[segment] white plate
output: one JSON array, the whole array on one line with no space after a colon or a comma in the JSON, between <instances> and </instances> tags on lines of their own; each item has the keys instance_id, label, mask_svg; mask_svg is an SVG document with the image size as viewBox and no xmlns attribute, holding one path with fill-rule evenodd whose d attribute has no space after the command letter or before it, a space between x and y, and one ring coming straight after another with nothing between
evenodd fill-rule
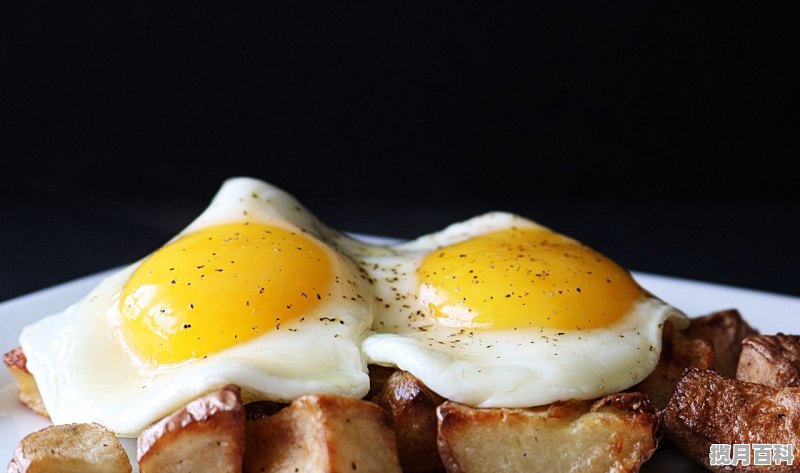
<instances>
[{"instance_id":1,"label":"white plate","mask_svg":"<svg viewBox=\"0 0 800 473\"><path fill-rule=\"evenodd\" d=\"M725 308L738 308L749 322L763 333L800 333L800 298L642 273L633 273L643 287L691 315L698 315ZM18 345L18 335L24 326L42 317L61 310L85 294L110 272L104 272L69 282L8 301L0 305L0 353L4 353ZM16 387L10 374L4 369L0 369L0 466L11 458L15 446L23 436L47 425L46 421L25 409L16 401ZM678 452L668 448L660 450L652 460L646 464L642 472L700 472L705 471ZM135 441L124 439L123 443L131 456L135 460Z\"/></svg>"}]
</instances>

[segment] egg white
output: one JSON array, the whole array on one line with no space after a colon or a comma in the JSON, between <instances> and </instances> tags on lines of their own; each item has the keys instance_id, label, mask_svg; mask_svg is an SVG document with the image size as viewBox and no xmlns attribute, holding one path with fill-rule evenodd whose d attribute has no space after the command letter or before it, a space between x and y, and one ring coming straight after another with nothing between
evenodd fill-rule
<instances>
[{"instance_id":1,"label":"egg white","mask_svg":"<svg viewBox=\"0 0 800 473\"><path fill-rule=\"evenodd\" d=\"M685 315L655 297L649 297L637 303L626 315L605 327L577 331L545 329L487 330L446 326L435 320L425 301L426 295L420 288L417 270L425 256L439 248L483 234L509 228L544 228L534 222L512 214L495 212L480 216L410 242L384 248L382 252L373 251L354 255L375 282L373 289L377 310L371 334L363 341L362 348L371 363L396 366L412 374L440 395L448 399L481 407L527 407L547 404L558 400L595 398L630 387L645 378L657 364L661 348L661 333L664 322L671 318L680 328L686 325Z\"/></svg>"},{"instance_id":2,"label":"egg white","mask_svg":"<svg viewBox=\"0 0 800 473\"><path fill-rule=\"evenodd\" d=\"M345 280L355 281L353 285L332 285L332 296L305 315L303 322L286 323L281 329L263 333L258 337L200 359L156 366L141 362L126 346L120 327L119 298L125 282L142 261L135 263L107 278L85 297L63 312L47 317L25 328L20 337L20 344L28 359L28 368L35 378L45 405L54 423L97 422L123 436L136 436L146 426L204 393L230 383L240 385L248 396L287 402L307 393L332 393L362 397L369 389L365 358L358 345L371 323L371 302L361 295L367 292L365 279L348 258L331 249L335 273ZM226 181L208 208L175 238L212 225L248 221L270 224L307 233L329 244L340 236L322 225L293 198L279 189L254 179L238 178Z\"/></svg>"},{"instance_id":3,"label":"egg white","mask_svg":"<svg viewBox=\"0 0 800 473\"><path fill-rule=\"evenodd\" d=\"M445 398L481 407L527 407L568 399L588 399L619 391L639 382L655 368L661 349L661 330L666 320L673 320L680 329L687 323L683 314L653 296L638 302L628 314L607 327L577 331L543 329L485 330L445 326L434 319L419 288L417 270L422 260L432 251L479 235L512 227L544 228L529 220L503 212L486 214L403 244L384 246L363 244L324 226L287 193L255 179L238 178L227 181L207 209L175 238L209 226L248 220L305 232L327 245L332 254L336 273L356 284L334 287L334 295L305 316L304 324L289 324L252 340L199 359L171 365L152 366L137 359L126 346L120 331L119 299L122 287L141 262L135 263L105 279L91 293L66 310L25 328L19 340L54 423L99 422L121 435L134 436L146 426L199 395L230 383L240 385L248 396L285 401L310 393L333 393L361 397L369 390L366 362L395 366L408 371Z\"/></svg>"}]
</instances>

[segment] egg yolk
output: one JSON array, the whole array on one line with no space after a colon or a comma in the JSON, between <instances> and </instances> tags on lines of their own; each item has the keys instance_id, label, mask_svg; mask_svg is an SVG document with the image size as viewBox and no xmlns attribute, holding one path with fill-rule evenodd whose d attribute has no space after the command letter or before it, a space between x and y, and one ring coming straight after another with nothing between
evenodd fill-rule
<instances>
[{"instance_id":1,"label":"egg yolk","mask_svg":"<svg viewBox=\"0 0 800 473\"><path fill-rule=\"evenodd\" d=\"M124 286L120 301L122 331L127 342L138 355L149 363L173 363L204 356L252 339L265 332L281 329L281 325L298 319L325 299L333 276L332 262L327 249L308 235L274 226L250 223L235 223L209 227L181 237L156 251L137 268Z\"/></svg>"},{"instance_id":2,"label":"egg yolk","mask_svg":"<svg viewBox=\"0 0 800 473\"><path fill-rule=\"evenodd\" d=\"M442 248L427 255L418 270L421 300L442 324L453 326L505 329L536 327L570 330L595 328L608 325L623 316L644 293L627 271L595 251L575 241L545 229L527 228L512 228L479 236Z\"/></svg>"}]
</instances>

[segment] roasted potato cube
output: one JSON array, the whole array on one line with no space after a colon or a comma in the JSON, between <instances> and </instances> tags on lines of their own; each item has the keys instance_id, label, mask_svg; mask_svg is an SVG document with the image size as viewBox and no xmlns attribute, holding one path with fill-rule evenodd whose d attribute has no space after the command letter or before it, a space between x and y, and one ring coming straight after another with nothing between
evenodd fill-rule
<instances>
[{"instance_id":1,"label":"roasted potato cube","mask_svg":"<svg viewBox=\"0 0 800 473\"><path fill-rule=\"evenodd\" d=\"M386 384L390 376L398 370L397 368L371 364L368 367L370 382L370 388L368 394L363 398L369 400L374 400L383 392L385 384Z\"/></svg>"},{"instance_id":2,"label":"roasted potato cube","mask_svg":"<svg viewBox=\"0 0 800 473\"><path fill-rule=\"evenodd\" d=\"M713 369L715 359L713 345L709 341L698 339L689 339L673 326L671 322L667 321L664 326L662 334L662 349L657 366L651 374L630 390L646 394L655 406L662 409L666 406L674 391L676 384L681 377L685 368Z\"/></svg>"},{"instance_id":3,"label":"roasted potato cube","mask_svg":"<svg viewBox=\"0 0 800 473\"><path fill-rule=\"evenodd\" d=\"M255 420L270 416L275 414L288 405L288 404L272 401L261 400L263 401L254 401L244 405L246 418L249 421Z\"/></svg>"},{"instance_id":4,"label":"roasted potato cube","mask_svg":"<svg viewBox=\"0 0 800 473\"><path fill-rule=\"evenodd\" d=\"M657 446L658 414L646 396L640 393L617 393L595 401L575 401L559 402L542 408L520 409L495 408L487 409L474 408L451 402L443 403L437 410L439 425L438 436L439 448L443 463L448 473L495 472L513 473L520 472L623 472L636 471L653 453Z\"/></svg>"},{"instance_id":5,"label":"roasted potato cube","mask_svg":"<svg viewBox=\"0 0 800 473\"><path fill-rule=\"evenodd\" d=\"M220 390L210 393L190 402L182 408L152 425L142 432L138 439L137 454L141 473L169 471L198 473L207 472L241 472L245 445L245 415L239 387L227 386Z\"/></svg>"},{"instance_id":6,"label":"roasted potato cube","mask_svg":"<svg viewBox=\"0 0 800 473\"><path fill-rule=\"evenodd\" d=\"M386 410L392 418L397 439L400 464L404 472L413 472L439 470L443 468L437 447L437 425L436 408L446 400L433 392L411 374L397 369L388 378L383 385L381 391L371 400Z\"/></svg>"},{"instance_id":7,"label":"roasted potato cube","mask_svg":"<svg viewBox=\"0 0 800 473\"><path fill-rule=\"evenodd\" d=\"M297 399L276 414L247 422L247 445L243 470L248 473L305 472L325 473L356 471L360 473L400 473L395 435L391 428L388 414L375 404L355 398L332 395L307 395Z\"/></svg>"},{"instance_id":8,"label":"roasted potato cube","mask_svg":"<svg viewBox=\"0 0 800 473\"><path fill-rule=\"evenodd\" d=\"M745 322L738 311L734 309L730 309L712 313L708 315L692 319L689 327L684 331L684 335L689 338L707 340L713 344L715 355L715 371L730 378L735 378L740 355L742 350L742 341L745 337L758 334L759 333Z\"/></svg>"},{"instance_id":9,"label":"roasted potato cube","mask_svg":"<svg viewBox=\"0 0 800 473\"><path fill-rule=\"evenodd\" d=\"M99 424L68 424L51 426L27 436L21 440L8 466L8 473L128 473L132 471L130 460L116 436Z\"/></svg>"},{"instance_id":10,"label":"roasted potato cube","mask_svg":"<svg viewBox=\"0 0 800 473\"><path fill-rule=\"evenodd\" d=\"M744 339L736 375L739 380L777 387L800 386L800 336L779 334L769 336L761 335L748 337Z\"/></svg>"},{"instance_id":11,"label":"roasted potato cube","mask_svg":"<svg viewBox=\"0 0 800 473\"><path fill-rule=\"evenodd\" d=\"M18 396L21 402L27 407L36 413L45 417L49 417L41 397L38 387L34 378L27 368L27 360L25 355L21 348L17 347L5 354L3 358L4 363L18 383Z\"/></svg>"},{"instance_id":12,"label":"roasted potato cube","mask_svg":"<svg viewBox=\"0 0 800 473\"><path fill-rule=\"evenodd\" d=\"M689 369L677 385L675 393L663 413L664 431L671 441L693 459L714 471L731 471L721 466L710 467L709 450L711 444L792 444L795 453L800 445L800 387L777 388L726 378L712 371ZM739 466L737 471L773 471L752 465L752 458L750 467ZM795 466L781 465L778 471L800 471L800 462L795 461Z\"/></svg>"}]
</instances>

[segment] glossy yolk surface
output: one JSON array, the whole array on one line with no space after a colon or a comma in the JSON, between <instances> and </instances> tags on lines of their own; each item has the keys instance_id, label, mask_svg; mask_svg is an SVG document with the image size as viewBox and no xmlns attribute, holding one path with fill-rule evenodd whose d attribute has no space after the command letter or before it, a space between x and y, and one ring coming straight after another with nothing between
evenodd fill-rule
<instances>
[{"instance_id":1,"label":"glossy yolk surface","mask_svg":"<svg viewBox=\"0 0 800 473\"><path fill-rule=\"evenodd\" d=\"M156 251L138 267L124 286L120 301L122 331L128 343L138 355L149 363L173 363L204 356L246 341L266 332L280 329L282 324L295 320L324 300L333 277L332 263L327 249L312 237L278 227L260 224L237 223L209 227L184 236Z\"/></svg>"},{"instance_id":2,"label":"glossy yolk surface","mask_svg":"<svg viewBox=\"0 0 800 473\"><path fill-rule=\"evenodd\" d=\"M535 327L570 330L603 327L622 317L644 293L627 271L597 252L570 239L545 229L525 228L512 228L479 236L442 248L427 255L419 268L420 296L440 322L446 325L495 329Z\"/></svg>"}]
</instances>

